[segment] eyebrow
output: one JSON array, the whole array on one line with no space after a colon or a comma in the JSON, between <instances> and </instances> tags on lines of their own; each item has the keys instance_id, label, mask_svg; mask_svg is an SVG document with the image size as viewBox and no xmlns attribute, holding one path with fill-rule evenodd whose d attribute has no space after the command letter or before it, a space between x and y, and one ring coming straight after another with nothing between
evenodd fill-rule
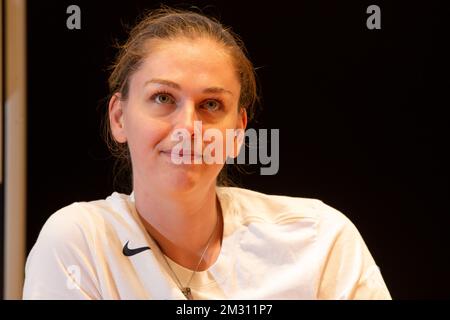
<instances>
[{"instance_id":1,"label":"eyebrow","mask_svg":"<svg viewBox=\"0 0 450 320\"><path fill-rule=\"evenodd\" d=\"M144 85L145 86L149 84L154 83L168 86L173 88L177 90L181 90L181 86L178 84L172 81L163 79L152 79L145 82ZM226 93L232 95L234 94L230 91L226 89L219 87L210 87L203 90L203 93Z\"/></svg>"}]
</instances>

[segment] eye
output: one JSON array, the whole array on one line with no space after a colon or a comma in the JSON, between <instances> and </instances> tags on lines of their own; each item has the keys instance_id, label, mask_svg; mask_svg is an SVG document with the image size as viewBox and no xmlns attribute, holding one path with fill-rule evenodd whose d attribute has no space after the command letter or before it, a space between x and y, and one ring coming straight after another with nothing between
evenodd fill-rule
<instances>
[{"instance_id":1,"label":"eye","mask_svg":"<svg viewBox=\"0 0 450 320\"><path fill-rule=\"evenodd\" d=\"M203 105L203 107L209 111L218 111L221 107L221 102L220 102L216 100L207 100Z\"/></svg>"},{"instance_id":2,"label":"eye","mask_svg":"<svg viewBox=\"0 0 450 320\"><path fill-rule=\"evenodd\" d=\"M171 104L175 103L174 99L172 97L169 93L165 92L156 92L151 98L152 101L154 101L159 104Z\"/></svg>"}]
</instances>

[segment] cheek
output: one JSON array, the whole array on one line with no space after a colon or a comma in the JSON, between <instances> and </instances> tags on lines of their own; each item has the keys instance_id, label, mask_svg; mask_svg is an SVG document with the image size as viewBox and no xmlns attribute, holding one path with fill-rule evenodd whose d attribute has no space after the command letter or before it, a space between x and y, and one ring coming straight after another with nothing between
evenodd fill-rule
<instances>
[{"instance_id":1,"label":"cheek","mask_svg":"<svg viewBox=\"0 0 450 320\"><path fill-rule=\"evenodd\" d=\"M236 158L239 152L240 147L239 138L236 129L231 125L226 127L220 128L215 127L208 135L208 129L204 130L204 151L207 163L211 164L212 159L216 159L213 161L218 161L222 164L224 164L228 157ZM242 134L239 136L242 137ZM205 132L207 133L205 136Z\"/></svg>"},{"instance_id":2,"label":"cheek","mask_svg":"<svg viewBox=\"0 0 450 320\"><path fill-rule=\"evenodd\" d=\"M143 156L147 157L149 152L153 151L156 146L165 138L170 131L170 126L165 122L142 116L137 115L127 119L126 124L126 128L129 148L132 155L140 157Z\"/></svg>"}]
</instances>

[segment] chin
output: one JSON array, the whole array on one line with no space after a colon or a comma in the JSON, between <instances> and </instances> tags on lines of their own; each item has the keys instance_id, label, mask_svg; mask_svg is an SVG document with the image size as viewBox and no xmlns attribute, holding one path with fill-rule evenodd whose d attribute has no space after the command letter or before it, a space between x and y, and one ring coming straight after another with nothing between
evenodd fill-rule
<instances>
[{"instance_id":1,"label":"chin","mask_svg":"<svg viewBox=\"0 0 450 320\"><path fill-rule=\"evenodd\" d=\"M167 186L169 192L182 193L186 193L194 191L196 187L198 187L200 180L198 176L194 173L188 172L173 172L168 174L168 176L163 183Z\"/></svg>"}]
</instances>

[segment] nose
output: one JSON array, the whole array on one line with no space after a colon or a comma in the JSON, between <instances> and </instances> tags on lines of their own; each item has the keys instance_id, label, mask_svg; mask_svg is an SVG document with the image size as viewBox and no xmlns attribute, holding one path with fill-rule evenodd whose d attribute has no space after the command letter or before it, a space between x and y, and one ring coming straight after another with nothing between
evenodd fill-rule
<instances>
[{"instance_id":1,"label":"nose","mask_svg":"<svg viewBox=\"0 0 450 320\"><path fill-rule=\"evenodd\" d=\"M185 130L192 136L194 135L195 125L194 127L195 121L199 121L196 110L195 104L191 101L185 101L181 106L180 104L174 120L174 130L178 130L180 129Z\"/></svg>"}]
</instances>

